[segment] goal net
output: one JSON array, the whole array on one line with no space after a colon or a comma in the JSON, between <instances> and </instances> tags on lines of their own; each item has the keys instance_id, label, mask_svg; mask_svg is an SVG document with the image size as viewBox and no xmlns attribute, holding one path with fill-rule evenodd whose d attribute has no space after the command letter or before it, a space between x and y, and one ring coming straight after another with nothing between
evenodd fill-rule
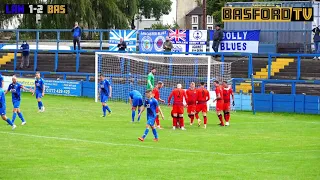
<instances>
[{"instance_id":1,"label":"goal net","mask_svg":"<svg viewBox=\"0 0 320 180\"><path fill-rule=\"evenodd\" d=\"M214 80L223 81L227 81L231 80L231 63L224 62L224 63L213 60L212 56L192 55L184 55L176 54L172 55L156 54L142 54L120 53L114 53L96 52L95 55L95 101L98 102L98 96L99 74L104 74L110 82L112 86L112 100L128 101L129 93L133 90L138 90L144 96L147 86L147 76L153 67L156 69L155 78L155 86L159 80L164 83L164 87L160 91L160 97L166 101L171 91L175 88L177 84L182 84L183 89L188 89L191 82L195 82L197 86L202 82L206 82L206 88L210 91L214 90L211 85Z\"/></svg>"}]
</instances>

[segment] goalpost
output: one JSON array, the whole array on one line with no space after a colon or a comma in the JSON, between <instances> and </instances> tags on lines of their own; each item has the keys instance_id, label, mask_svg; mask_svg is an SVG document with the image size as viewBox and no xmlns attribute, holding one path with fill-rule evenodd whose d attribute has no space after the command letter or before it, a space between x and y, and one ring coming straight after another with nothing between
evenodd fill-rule
<instances>
[{"instance_id":1,"label":"goalpost","mask_svg":"<svg viewBox=\"0 0 320 180\"><path fill-rule=\"evenodd\" d=\"M211 85L214 80L223 81L227 81L231 80L231 63L215 61L211 56L175 54L171 55L159 54L143 54L123 53L95 52L95 102L98 102L98 94L99 74L104 74L110 82L112 86L112 100L127 101L129 92L133 90L138 90L143 96L146 89L147 81L147 76L153 67L156 69L155 78L155 86L159 80L164 83L164 87L160 91L162 99L167 100L170 93L176 86L178 84L182 84L184 89L188 89L191 82L195 82L197 87L201 81L206 83L206 88L210 91L214 90Z\"/></svg>"}]
</instances>

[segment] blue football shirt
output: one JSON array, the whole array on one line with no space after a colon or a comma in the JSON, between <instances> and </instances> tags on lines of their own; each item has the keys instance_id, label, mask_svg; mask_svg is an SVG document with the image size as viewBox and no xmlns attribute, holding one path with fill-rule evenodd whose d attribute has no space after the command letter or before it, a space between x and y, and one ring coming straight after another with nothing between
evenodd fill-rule
<instances>
[{"instance_id":1,"label":"blue football shirt","mask_svg":"<svg viewBox=\"0 0 320 180\"><path fill-rule=\"evenodd\" d=\"M11 83L8 87L8 92L9 90L12 94L12 101L20 101L21 99L21 89L22 85L19 83Z\"/></svg>"},{"instance_id":2,"label":"blue football shirt","mask_svg":"<svg viewBox=\"0 0 320 180\"><path fill-rule=\"evenodd\" d=\"M109 90L110 82L106 79L102 81L101 80L99 84L100 86L100 94L103 96L109 96L110 91Z\"/></svg>"},{"instance_id":3,"label":"blue football shirt","mask_svg":"<svg viewBox=\"0 0 320 180\"><path fill-rule=\"evenodd\" d=\"M6 107L6 103L4 90L1 88L0 91L0 107L1 109L5 109Z\"/></svg>"},{"instance_id":4,"label":"blue football shirt","mask_svg":"<svg viewBox=\"0 0 320 180\"><path fill-rule=\"evenodd\" d=\"M36 88L36 92L41 93L43 92L44 82L44 80L42 78L38 79L36 77L35 82Z\"/></svg>"},{"instance_id":5,"label":"blue football shirt","mask_svg":"<svg viewBox=\"0 0 320 180\"><path fill-rule=\"evenodd\" d=\"M0 84L1 82L0 86L2 89L2 83L4 80L3 76L0 74Z\"/></svg>"},{"instance_id":6,"label":"blue football shirt","mask_svg":"<svg viewBox=\"0 0 320 180\"><path fill-rule=\"evenodd\" d=\"M147 110L147 119L150 120L154 119L157 115L156 110L158 106L158 101L156 99L152 98L150 99L146 99L144 105L145 108L146 106Z\"/></svg>"},{"instance_id":7,"label":"blue football shirt","mask_svg":"<svg viewBox=\"0 0 320 180\"><path fill-rule=\"evenodd\" d=\"M135 99L142 98L142 96L140 92L136 90L134 90L130 92L129 95L131 99Z\"/></svg>"}]
</instances>

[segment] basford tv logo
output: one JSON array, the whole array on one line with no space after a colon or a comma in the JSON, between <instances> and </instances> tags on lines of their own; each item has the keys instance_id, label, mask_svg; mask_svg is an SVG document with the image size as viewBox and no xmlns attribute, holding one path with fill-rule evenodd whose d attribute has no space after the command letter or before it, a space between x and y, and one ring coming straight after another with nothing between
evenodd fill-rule
<instances>
[{"instance_id":1,"label":"basford tv logo","mask_svg":"<svg viewBox=\"0 0 320 180\"><path fill-rule=\"evenodd\" d=\"M157 36L155 39L154 43L154 47L156 51L162 51L163 49L163 45L165 41L165 40L164 36Z\"/></svg>"},{"instance_id":2,"label":"basford tv logo","mask_svg":"<svg viewBox=\"0 0 320 180\"><path fill-rule=\"evenodd\" d=\"M144 36L141 40L142 44L142 47L143 51L151 51L152 49L152 38L149 36Z\"/></svg>"},{"instance_id":3,"label":"basford tv logo","mask_svg":"<svg viewBox=\"0 0 320 180\"><path fill-rule=\"evenodd\" d=\"M194 31L193 36L194 39L199 40L202 38L202 32L200 31Z\"/></svg>"}]
</instances>

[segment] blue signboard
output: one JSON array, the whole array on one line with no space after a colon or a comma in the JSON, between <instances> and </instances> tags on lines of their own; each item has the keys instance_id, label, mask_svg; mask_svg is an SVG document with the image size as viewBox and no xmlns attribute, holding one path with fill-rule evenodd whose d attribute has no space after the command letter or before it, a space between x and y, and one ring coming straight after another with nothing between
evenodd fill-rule
<instances>
[{"instance_id":1,"label":"blue signboard","mask_svg":"<svg viewBox=\"0 0 320 180\"><path fill-rule=\"evenodd\" d=\"M59 95L68 96L81 96L82 88L82 82L78 81L67 81L49 80L45 80L45 85L46 89L45 90L47 94Z\"/></svg>"},{"instance_id":2,"label":"blue signboard","mask_svg":"<svg viewBox=\"0 0 320 180\"><path fill-rule=\"evenodd\" d=\"M44 80L45 88L45 93L48 94L56 95L71 96L81 96L82 94L82 82L80 81L69 81L49 80ZM35 79L25 78L19 78L18 81L20 83L26 87L29 88L34 88Z\"/></svg>"},{"instance_id":3,"label":"blue signboard","mask_svg":"<svg viewBox=\"0 0 320 180\"><path fill-rule=\"evenodd\" d=\"M164 30L142 30L140 31L139 32L139 39L141 43L139 43L139 51L142 52L159 52L163 51L163 45L166 39L166 36L168 36L168 31Z\"/></svg>"}]
</instances>

